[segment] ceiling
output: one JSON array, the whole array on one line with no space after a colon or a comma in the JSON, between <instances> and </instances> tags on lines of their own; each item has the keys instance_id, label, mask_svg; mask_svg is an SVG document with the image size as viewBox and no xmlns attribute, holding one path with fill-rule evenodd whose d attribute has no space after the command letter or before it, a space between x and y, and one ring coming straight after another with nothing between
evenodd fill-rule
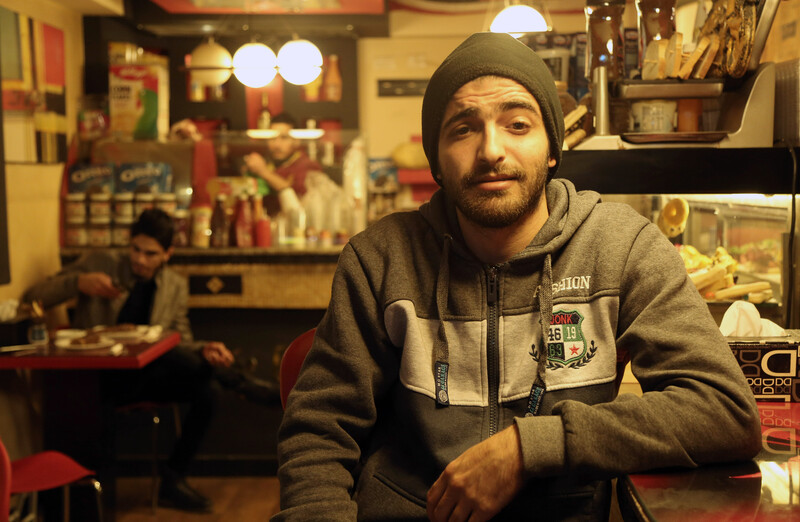
<instances>
[{"instance_id":1,"label":"ceiling","mask_svg":"<svg viewBox=\"0 0 800 522\"><path fill-rule=\"evenodd\" d=\"M445 14L467 14L484 13L490 8L501 9L504 0L125 0L125 14L140 28L159 36L241 35L243 30L255 34L312 34L319 37L389 37L388 11L406 9L424 13ZM581 14L586 0L533 0L533 3L546 4L551 13L562 12Z\"/></svg>"}]
</instances>

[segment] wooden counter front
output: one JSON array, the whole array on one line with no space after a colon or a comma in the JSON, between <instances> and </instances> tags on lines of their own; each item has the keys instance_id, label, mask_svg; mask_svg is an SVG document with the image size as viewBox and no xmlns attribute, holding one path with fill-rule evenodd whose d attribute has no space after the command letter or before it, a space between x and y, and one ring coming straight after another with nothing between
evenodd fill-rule
<instances>
[{"instance_id":1,"label":"wooden counter front","mask_svg":"<svg viewBox=\"0 0 800 522\"><path fill-rule=\"evenodd\" d=\"M330 247L305 248L283 247L257 248L176 248L169 262L169 267L188 278L190 293L189 308L312 309L325 309L328 305L333 277L342 245ZM62 262L66 265L88 249L62 249Z\"/></svg>"}]
</instances>

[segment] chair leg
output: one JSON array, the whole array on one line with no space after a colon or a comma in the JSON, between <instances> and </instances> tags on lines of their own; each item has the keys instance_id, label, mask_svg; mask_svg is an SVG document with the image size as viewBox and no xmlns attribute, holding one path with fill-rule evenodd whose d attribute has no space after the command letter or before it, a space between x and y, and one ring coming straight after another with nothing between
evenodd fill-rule
<instances>
[{"instance_id":1,"label":"chair leg","mask_svg":"<svg viewBox=\"0 0 800 522\"><path fill-rule=\"evenodd\" d=\"M174 402L173 404L172 402L173 420L174 420L176 437L178 440L181 436L181 419L180 408L179 404Z\"/></svg>"},{"instance_id":2,"label":"chair leg","mask_svg":"<svg viewBox=\"0 0 800 522\"><path fill-rule=\"evenodd\" d=\"M63 522L69 522L70 518L70 489L69 485L62 486L63 496Z\"/></svg>"},{"instance_id":3,"label":"chair leg","mask_svg":"<svg viewBox=\"0 0 800 522\"><path fill-rule=\"evenodd\" d=\"M95 479L90 479L95 492L98 514L98 522L103 522L104 517L103 516L102 491L101 483Z\"/></svg>"},{"instance_id":4,"label":"chair leg","mask_svg":"<svg viewBox=\"0 0 800 522\"><path fill-rule=\"evenodd\" d=\"M158 493L158 481L159 477L158 470L158 431L160 420L157 414L153 413L152 454L151 470L152 474L151 495L151 505L152 513L155 514L157 509Z\"/></svg>"}]
</instances>

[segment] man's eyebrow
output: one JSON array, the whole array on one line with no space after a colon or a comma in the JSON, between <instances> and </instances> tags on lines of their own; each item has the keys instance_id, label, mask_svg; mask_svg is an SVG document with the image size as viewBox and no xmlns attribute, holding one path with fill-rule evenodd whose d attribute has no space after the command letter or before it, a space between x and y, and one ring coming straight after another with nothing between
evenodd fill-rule
<instances>
[{"instance_id":1,"label":"man's eyebrow","mask_svg":"<svg viewBox=\"0 0 800 522\"><path fill-rule=\"evenodd\" d=\"M537 115L541 117L541 113L539 107L525 100L510 100L502 103L501 108L504 112L516 109L524 109L533 112Z\"/></svg>"},{"instance_id":2,"label":"man's eyebrow","mask_svg":"<svg viewBox=\"0 0 800 522\"><path fill-rule=\"evenodd\" d=\"M456 113L443 123L442 130L446 128L454 122L464 118L475 116L478 112L477 108L473 107L468 107Z\"/></svg>"}]
</instances>

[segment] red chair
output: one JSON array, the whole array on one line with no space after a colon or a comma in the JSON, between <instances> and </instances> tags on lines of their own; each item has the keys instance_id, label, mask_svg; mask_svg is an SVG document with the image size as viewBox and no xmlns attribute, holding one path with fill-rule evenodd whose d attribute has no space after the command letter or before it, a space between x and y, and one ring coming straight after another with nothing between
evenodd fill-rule
<instances>
[{"instance_id":1,"label":"red chair","mask_svg":"<svg viewBox=\"0 0 800 522\"><path fill-rule=\"evenodd\" d=\"M287 399L289 394L296 382L304 360L311 347L315 333L315 327L298 336L287 348L281 359L279 374L280 396L282 407L285 408Z\"/></svg>"},{"instance_id":2,"label":"red chair","mask_svg":"<svg viewBox=\"0 0 800 522\"><path fill-rule=\"evenodd\" d=\"M69 485L85 479L94 487L97 499L98 517L102 521L102 506L101 495L102 489L99 482L93 478L94 472L85 468L66 455L56 451L45 451L26 457L11 461L4 445L0 439L0 522L8 522L12 520L18 520L24 503L20 503L13 514L9 514L11 494L34 493L63 486L64 498L63 508L65 521L69 521ZM36 497L34 494L31 509L35 510Z\"/></svg>"}]
</instances>

